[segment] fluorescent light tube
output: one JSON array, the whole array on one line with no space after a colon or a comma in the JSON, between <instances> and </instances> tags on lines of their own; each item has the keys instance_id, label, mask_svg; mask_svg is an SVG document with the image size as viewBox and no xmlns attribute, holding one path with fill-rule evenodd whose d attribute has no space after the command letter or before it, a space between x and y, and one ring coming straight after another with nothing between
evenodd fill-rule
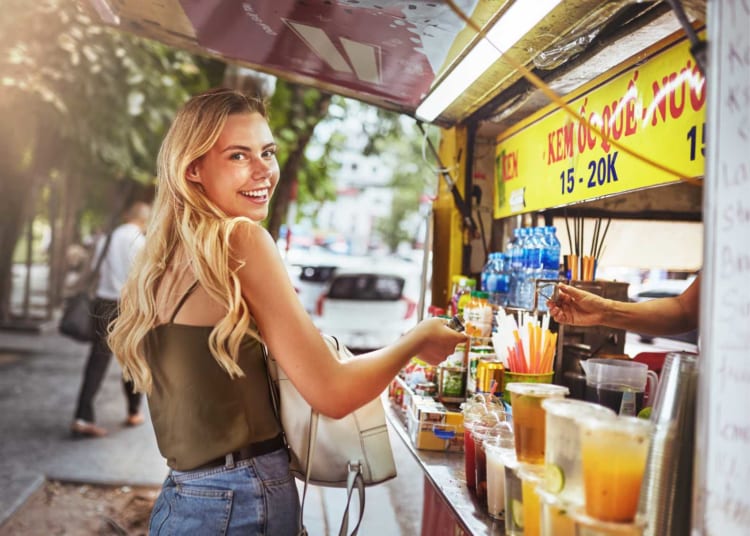
<instances>
[{"instance_id":1,"label":"fluorescent light tube","mask_svg":"<svg viewBox=\"0 0 750 536\"><path fill-rule=\"evenodd\" d=\"M486 34L486 38L481 39L449 74L425 99L416 110L417 117L428 122L432 121L487 70L505 52L537 25L537 24L563 0L516 0L505 13L500 17Z\"/></svg>"}]
</instances>

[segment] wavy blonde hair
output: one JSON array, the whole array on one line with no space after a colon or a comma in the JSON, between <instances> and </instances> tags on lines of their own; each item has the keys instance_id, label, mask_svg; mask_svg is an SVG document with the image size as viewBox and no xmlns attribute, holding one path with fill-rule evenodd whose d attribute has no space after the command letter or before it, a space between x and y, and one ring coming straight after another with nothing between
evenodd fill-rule
<instances>
[{"instance_id":1,"label":"wavy blonde hair","mask_svg":"<svg viewBox=\"0 0 750 536\"><path fill-rule=\"evenodd\" d=\"M227 306L227 313L212 329L209 339L210 351L220 366L232 377L245 375L237 363L240 344L246 335L260 338L251 327L251 318L248 307L242 296L236 270L243 262L233 257L229 244L229 236L238 225L255 224L247 218L231 218L205 196L201 185L187 180L186 171L193 162L206 154L216 142L229 115L256 112L267 118L264 102L234 90L216 89L192 98L180 109L162 143L157 160L157 189L152 218L148 228L146 244L136 260L122 292L119 317L110 325L108 343L122 366L125 378L134 381L136 391L151 393L152 375L144 354L146 337L157 324L156 292L166 270L181 245L199 282L213 299Z\"/></svg>"}]
</instances>

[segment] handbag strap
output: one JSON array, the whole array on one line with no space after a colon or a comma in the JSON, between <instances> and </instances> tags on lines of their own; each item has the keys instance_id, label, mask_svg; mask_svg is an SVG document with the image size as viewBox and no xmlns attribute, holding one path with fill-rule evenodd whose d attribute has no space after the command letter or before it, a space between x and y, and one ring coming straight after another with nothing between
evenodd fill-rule
<instances>
[{"instance_id":1,"label":"handbag strap","mask_svg":"<svg viewBox=\"0 0 750 536\"><path fill-rule=\"evenodd\" d=\"M108 233L102 249L99 255L92 271L88 274L86 283L84 287L88 292L93 292L95 286L97 282L98 275L109 248L112 238L113 233L115 228L112 228Z\"/></svg>"}]
</instances>

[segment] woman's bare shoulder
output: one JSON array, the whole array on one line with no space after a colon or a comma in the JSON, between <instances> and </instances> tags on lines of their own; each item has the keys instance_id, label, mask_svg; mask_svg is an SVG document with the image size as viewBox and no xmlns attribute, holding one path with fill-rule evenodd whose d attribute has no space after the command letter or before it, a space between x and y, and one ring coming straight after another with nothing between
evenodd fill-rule
<instances>
[{"instance_id":1,"label":"woman's bare shoulder","mask_svg":"<svg viewBox=\"0 0 750 536\"><path fill-rule=\"evenodd\" d=\"M233 251L246 254L259 254L271 252L277 253L276 245L269 231L259 224L246 219L241 219L233 222L228 230L228 235L229 243Z\"/></svg>"}]
</instances>

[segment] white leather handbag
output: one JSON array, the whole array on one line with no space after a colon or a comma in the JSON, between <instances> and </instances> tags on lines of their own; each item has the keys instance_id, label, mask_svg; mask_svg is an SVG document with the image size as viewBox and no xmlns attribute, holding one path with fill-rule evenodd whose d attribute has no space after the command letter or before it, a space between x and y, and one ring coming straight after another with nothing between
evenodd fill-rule
<instances>
[{"instance_id":1,"label":"white leather handbag","mask_svg":"<svg viewBox=\"0 0 750 536\"><path fill-rule=\"evenodd\" d=\"M310 407L272 357L265 351L267 366L272 383L276 385L278 393L271 389L274 404L282 426L291 455L291 472L299 479L305 481L300 514L300 526L303 526L304 505L308 484L347 488L347 502L339 532L340 536L346 536L348 529L349 508L354 489L358 491L360 508L358 520L351 534L357 534L364 512L365 498L364 487L380 483L395 477L396 469L386 423L384 410L380 398L375 399L341 419L333 419L320 415ZM323 335L335 358L341 360L350 359L354 355L334 337Z\"/></svg>"}]
</instances>

